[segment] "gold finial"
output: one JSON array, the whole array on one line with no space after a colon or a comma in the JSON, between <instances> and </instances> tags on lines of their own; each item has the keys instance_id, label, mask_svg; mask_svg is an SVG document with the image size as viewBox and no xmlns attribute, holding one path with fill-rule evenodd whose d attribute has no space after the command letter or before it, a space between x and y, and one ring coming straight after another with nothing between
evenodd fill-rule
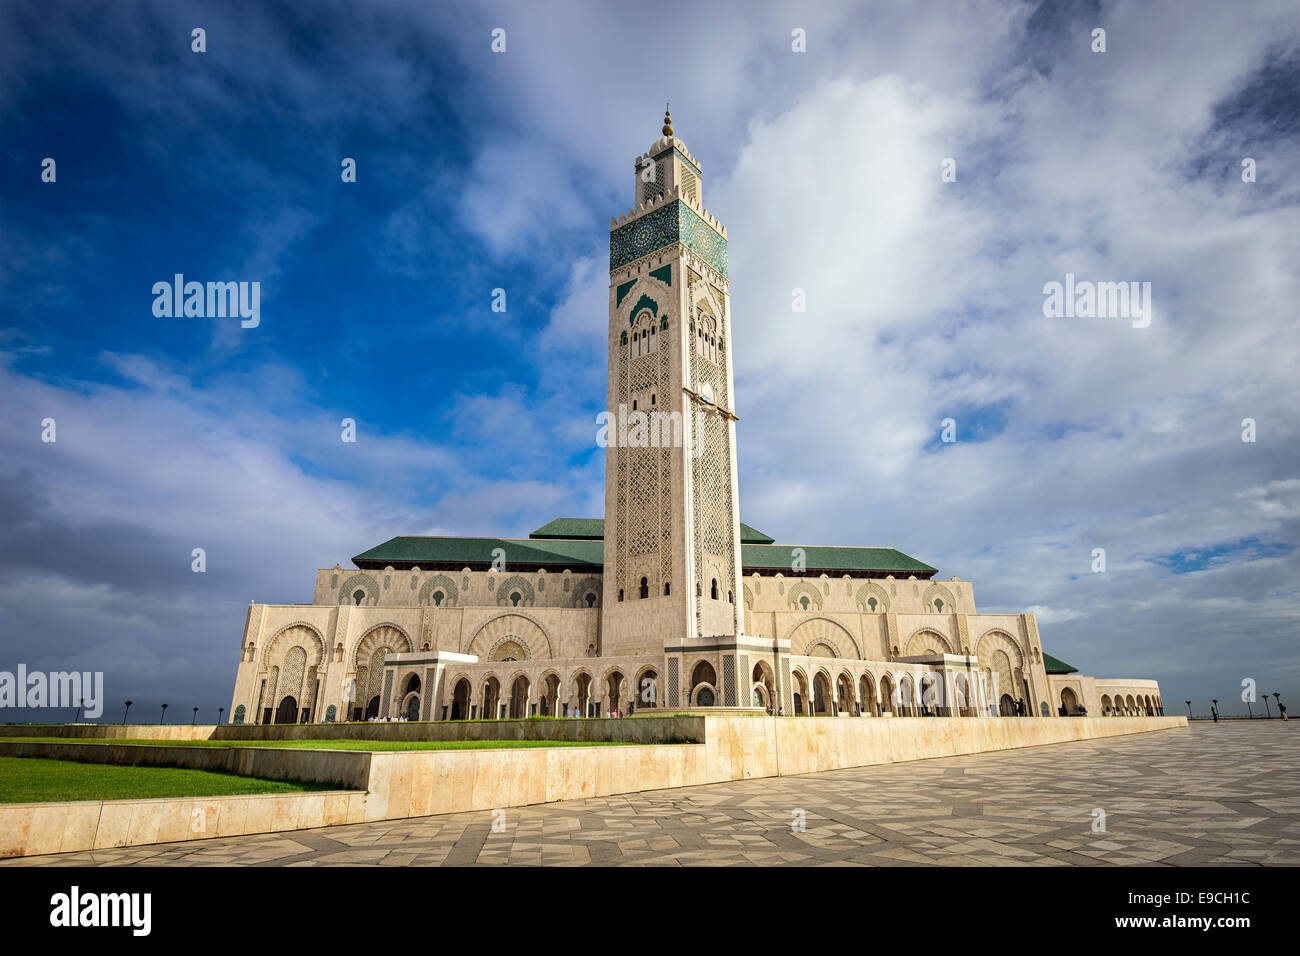
<instances>
[{"instance_id":1,"label":"gold finial","mask_svg":"<svg viewBox=\"0 0 1300 956\"><path fill-rule=\"evenodd\" d=\"M671 118L668 104L666 101L664 123L662 130L662 135L666 137L671 137L675 134L671 124Z\"/></svg>"}]
</instances>

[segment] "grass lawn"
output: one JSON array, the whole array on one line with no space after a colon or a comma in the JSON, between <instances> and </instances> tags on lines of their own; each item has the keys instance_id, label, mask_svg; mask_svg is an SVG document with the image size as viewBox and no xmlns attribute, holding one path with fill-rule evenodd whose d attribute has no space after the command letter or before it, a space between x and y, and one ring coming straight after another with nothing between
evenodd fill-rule
<instances>
[{"instance_id":1,"label":"grass lawn","mask_svg":"<svg viewBox=\"0 0 1300 956\"><path fill-rule=\"evenodd\" d=\"M342 739L308 739L277 741L198 740L180 741L149 739L88 739L53 737L25 737L21 738L0 738L7 742L68 743L203 747L271 747L275 748L377 751L456 750L469 749L513 749L553 747L628 745L632 742L607 741L529 740L406 741Z\"/></svg>"},{"instance_id":2,"label":"grass lawn","mask_svg":"<svg viewBox=\"0 0 1300 956\"><path fill-rule=\"evenodd\" d=\"M216 772L180 768L106 765L40 758L0 757L0 803L53 802L301 792L334 789L330 786L298 782L275 781Z\"/></svg>"}]
</instances>

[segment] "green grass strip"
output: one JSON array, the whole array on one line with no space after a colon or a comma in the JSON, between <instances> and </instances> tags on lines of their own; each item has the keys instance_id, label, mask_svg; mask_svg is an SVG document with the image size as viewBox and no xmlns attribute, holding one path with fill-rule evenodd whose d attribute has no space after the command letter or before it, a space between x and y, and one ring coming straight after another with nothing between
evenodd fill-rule
<instances>
[{"instance_id":1,"label":"green grass strip","mask_svg":"<svg viewBox=\"0 0 1300 956\"><path fill-rule=\"evenodd\" d=\"M39 758L0 757L0 803L59 802L94 800L111 800L307 792L336 789L332 786L295 781L278 781L242 776L221 772L169 767L125 766Z\"/></svg>"}]
</instances>

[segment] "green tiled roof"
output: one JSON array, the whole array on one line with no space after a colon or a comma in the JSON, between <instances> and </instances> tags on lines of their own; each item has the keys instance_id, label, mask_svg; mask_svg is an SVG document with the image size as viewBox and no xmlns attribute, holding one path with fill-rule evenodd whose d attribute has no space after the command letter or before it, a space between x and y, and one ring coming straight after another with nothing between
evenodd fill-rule
<instances>
[{"instance_id":1,"label":"green tiled roof","mask_svg":"<svg viewBox=\"0 0 1300 956\"><path fill-rule=\"evenodd\" d=\"M821 546L801 546L803 565L807 571L876 571L928 577L936 573L936 569L894 549ZM763 569L778 571L788 575L794 566L794 546L768 544L764 545L744 544L742 548L742 562L745 572Z\"/></svg>"},{"instance_id":2,"label":"green tiled roof","mask_svg":"<svg viewBox=\"0 0 1300 956\"><path fill-rule=\"evenodd\" d=\"M529 538L542 539L566 538L592 540L604 540L604 519L586 518L557 518L530 533ZM745 524L740 523L741 544L772 544L774 539Z\"/></svg>"},{"instance_id":3,"label":"green tiled roof","mask_svg":"<svg viewBox=\"0 0 1300 956\"><path fill-rule=\"evenodd\" d=\"M1058 674L1077 673L1078 669L1048 654L1044 653L1043 660L1045 671L1049 674Z\"/></svg>"},{"instance_id":4,"label":"green tiled roof","mask_svg":"<svg viewBox=\"0 0 1300 956\"><path fill-rule=\"evenodd\" d=\"M456 568L491 564L497 549L503 550L505 565L586 567L603 565L603 541L478 538L398 536L352 558L358 568L379 569L390 565L396 568L450 566Z\"/></svg>"},{"instance_id":5,"label":"green tiled roof","mask_svg":"<svg viewBox=\"0 0 1300 956\"><path fill-rule=\"evenodd\" d=\"M398 536L352 558L358 568L381 569L390 565L397 569L482 567L491 564L501 548L507 567L599 568L603 566L603 520L566 518L554 520L533 532L528 539ZM802 547L803 570L812 573L876 572L929 578L935 569L891 548ZM765 570L790 574L795 564L794 547L772 544L772 538L742 524L742 564L744 571Z\"/></svg>"},{"instance_id":6,"label":"green tiled roof","mask_svg":"<svg viewBox=\"0 0 1300 956\"><path fill-rule=\"evenodd\" d=\"M528 538L535 539L569 538L574 539L604 540L604 519L582 518L557 518L530 533Z\"/></svg>"}]
</instances>

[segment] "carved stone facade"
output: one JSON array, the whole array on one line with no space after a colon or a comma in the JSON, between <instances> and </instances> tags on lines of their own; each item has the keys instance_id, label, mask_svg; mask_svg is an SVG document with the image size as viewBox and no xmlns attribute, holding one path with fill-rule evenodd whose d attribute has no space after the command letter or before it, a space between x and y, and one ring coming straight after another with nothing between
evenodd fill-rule
<instances>
[{"instance_id":1,"label":"carved stone facade","mask_svg":"<svg viewBox=\"0 0 1300 956\"><path fill-rule=\"evenodd\" d=\"M704 172L665 120L663 136L634 162L636 207L611 222L605 519L558 519L524 539L396 538L353 558L356 569L320 569L311 605L250 605L230 714L238 722L289 722L396 717L423 720L607 714L652 708L741 707L793 714L853 716L1049 714L1162 712L1154 681L1096 681L1044 655L1033 614L977 614L970 582L934 580L934 569L889 548L784 547L739 522L735 399L726 228L703 208Z\"/></svg>"}]
</instances>

